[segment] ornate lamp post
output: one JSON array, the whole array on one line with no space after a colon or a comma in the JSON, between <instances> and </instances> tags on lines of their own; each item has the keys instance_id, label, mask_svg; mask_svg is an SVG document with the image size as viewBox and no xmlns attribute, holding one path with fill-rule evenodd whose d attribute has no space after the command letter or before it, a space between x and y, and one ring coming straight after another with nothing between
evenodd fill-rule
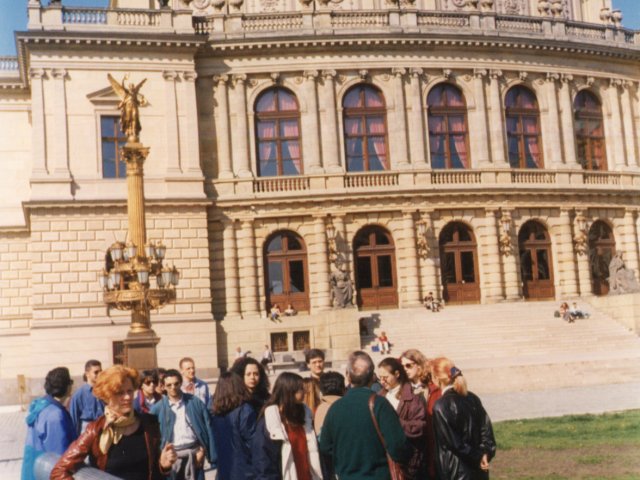
<instances>
[{"instance_id":1,"label":"ornate lamp post","mask_svg":"<svg viewBox=\"0 0 640 480\"><path fill-rule=\"evenodd\" d=\"M179 273L175 267L168 267L163 264L167 248L160 242L156 244L147 241L146 232L143 175L143 164L150 151L139 142L140 125L138 107L147 103L138 91L146 79L136 86L132 83L126 85L127 75L120 85L110 74L109 79L114 90L121 99L119 106L121 113L121 129L127 136L127 142L122 149L122 156L126 164L128 227L129 243L116 242L109 247L105 261L105 268L99 279L104 292L103 298L108 307L131 312L131 325L125 341L125 352L128 365L138 369L157 367L156 345L160 340L151 327L150 309L158 309L176 299L175 289L179 281ZM151 278L154 278L157 288L151 288Z\"/></svg>"}]
</instances>

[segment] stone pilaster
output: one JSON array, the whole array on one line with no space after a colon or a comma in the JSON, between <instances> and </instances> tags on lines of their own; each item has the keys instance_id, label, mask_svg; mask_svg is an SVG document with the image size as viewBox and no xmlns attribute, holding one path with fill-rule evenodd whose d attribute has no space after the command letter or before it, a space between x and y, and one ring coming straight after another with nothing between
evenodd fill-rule
<instances>
[{"instance_id":1,"label":"stone pilaster","mask_svg":"<svg viewBox=\"0 0 640 480\"><path fill-rule=\"evenodd\" d=\"M434 221L435 212L431 211L422 211L422 217L426 224L426 228L427 244L429 248L428 258L420 261L421 270L422 288L421 297L424 298L431 290L437 298L442 298L442 290L440 270L439 266L440 258L438 240L435 230Z\"/></svg>"},{"instance_id":2,"label":"stone pilaster","mask_svg":"<svg viewBox=\"0 0 640 480\"><path fill-rule=\"evenodd\" d=\"M474 78L473 83L476 109L470 117L470 142L474 145L472 162L474 166L483 167L490 166L489 148L488 143L487 117L485 97L485 79L487 75L487 70L483 69L475 69L473 74Z\"/></svg>"},{"instance_id":3,"label":"stone pilaster","mask_svg":"<svg viewBox=\"0 0 640 480\"><path fill-rule=\"evenodd\" d=\"M232 149L233 169L236 175L240 177L249 177L253 176L250 164L248 141L248 124L246 94L245 84L247 80L246 74L234 74L232 77L233 88L230 97L230 119L232 143Z\"/></svg>"},{"instance_id":4,"label":"stone pilaster","mask_svg":"<svg viewBox=\"0 0 640 480\"><path fill-rule=\"evenodd\" d=\"M178 117L176 91L176 81L179 74L175 71L163 71L163 77L165 80L165 104L166 108L165 119L165 152L167 160L166 167L166 175L170 177L177 176L181 173L180 162Z\"/></svg>"},{"instance_id":5,"label":"stone pilaster","mask_svg":"<svg viewBox=\"0 0 640 480\"><path fill-rule=\"evenodd\" d=\"M577 263L578 277L578 289L581 296L591 295L593 289L592 286L589 258L589 253L588 249L583 253L581 253L574 248ZM576 219L580 216L585 217L585 212L578 210L576 210L573 223L573 232L574 240L579 233L580 233L578 223Z\"/></svg>"},{"instance_id":6,"label":"stone pilaster","mask_svg":"<svg viewBox=\"0 0 640 480\"><path fill-rule=\"evenodd\" d=\"M406 68L392 68L394 101L395 107L393 115L394 122L393 133L388 135L390 143L390 157L388 161L391 169L398 168L407 168L409 164L408 159L407 136L406 108L404 94L404 79L406 72Z\"/></svg>"},{"instance_id":7,"label":"stone pilaster","mask_svg":"<svg viewBox=\"0 0 640 480\"><path fill-rule=\"evenodd\" d=\"M335 82L336 70L323 70L322 75L323 79L322 86L320 90L320 109L322 149L322 164L328 172L340 172L344 170L340 165L340 157L339 150L337 114L336 109Z\"/></svg>"},{"instance_id":8,"label":"stone pilaster","mask_svg":"<svg viewBox=\"0 0 640 480\"><path fill-rule=\"evenodd\" d=\"M494 209L485 209L485 216L478 228L480 262L482 263L481 287L482 296L485 302L490 303L494 303L503 299L502 284L501 259L501 255L499 247L499 232L498 217L499 213Z\"/></svg>"},{"instance_id":9,"label":"stone pilaster","mask_svg":"<svg viewBox=\"0 0 640 480\"><path fill-rule=\"evenodd\" d=\"M309 270L313 278L310 283L315 287L312 293L312 301L315 300L313 309L325 310L331 308L330 299L330 268L328 256L327 240L324 215L320 215L313 218L314 232L310 246L311 254Z\"/></svg>"},{"instance_id":10,"label":"stone pilaster","mask_svg":"<svg viewBox=\"0 0 640 480\"><path fill-rule=\"evenodd\" d=\"M47 72L43 69L31 69L29 73L31 78L31 96L32 144L32 178L46 178L48 174L46 143L47 136L44 113L45 111L43 89L43 82Z\"/></svg>"},{"instance_id":11,"label":"stone pilaster","mask_svg":"<svg viewBox=\"0 0 640 480\"><path fill-rule=\"evenodd\" d=\"M556 297L572 297L578 295L578 284L577 271L573 243L571 210L567 209L562 209L560 213L556 234L557 244L557 259L558 271L555 277Z\"/></svg>"},{"instance_id":12,"label":"stone pilaster","mask_svg":"<svg viewBox=\"0 0 640 480\"><path fill-rule=\"evenodd\" d=\"M398 272L405 295L401 307L418 306L421 304L421 297L420 284L416 280L418 277L418 256L416 242L416 228L414 220L414 210L402 212L402 237L403 255L402 262L399 261L400 271Z\"/></svg>"},{"instance_id":13,"label":"stone pilaster","mask_svg":"<svg viewBox=\"0 0 640 480\"><path fill-rule=\"evenodd\" d=\"M234 176L232 168L232 164L229 133L229 110L227 94L228 90L228 75L218 75L213 77L215 88L214 96L215 100L214 112L217 150L217 154L218 178L231 178Z\"/></svg>"},{"instance_id":14,"label":"stone pilaster","mask_svg":"<svg viewBox=\"0 0 640 480\"><path fill-rule=\"evenodd\" d=\"M489 128L492 162L494 167L501 168L509 168L508 160L505 155L505 142L504 123L502 111L502 104L500 92L500 87L499 83L502 76L502 71L498 70L490 70L489 103Z\"/></svg>"},{"instance_id":15,"label":"stone pilaster","mask_svg":"<svg viewBox=\"0 0 640 480\"><path fill-rule=\"evenodd\" d=\"M573 104L571 98L570 84L573 79L572 75L562 73L559 93L560 113L564 162L569 168L580 168L576 154L575 135L575 131L573 113Z\"/></svg>"},{"instance_id":16,"label":"stone pilaster","mask_svg":"<svg viewBox=\"0 0 640 480\"><path fill-rule=\"evenodd\" d=\"M635 136L633 113L632 106L632 100L630 90L632 86L630 81L623 81L621 87L622 87L620 100L622 108L622 121L624 129L625 146L626 154L626 161L625 163L627 167L636 167L638 164L638 160L636 146L637 139Z\"/></svg>"},{"instance_id":17,"label":"stone pilaster","mask_svg":"<svg viewBox=\"0 0 640 480\"><path fill-rule=\"evenodd\" d=\"M241 227L237 232L238 254L238 264L239 276L242 280L240 287L240 301L242 314L243 318L260 315L262 310L260 306L261 302L258 296L258 276L256 256L257 254L253 221L250 219L246 219L241 222Z\"/></svg>"},{"instance_id":18,"label":"stone pilaster","mask_svg":"<svg viewBox=\"0 0 640 480\"><path fill-rule=\"evenodd\" d=\"M547 102L547 111L545 116L544 112L541 119L543 132L543 138L545 165L549 167L562 164L562 150L561 145L558 106L556 87L557 82L560 78L559 73L547 73L545 85L545 95Z\"/></svg>"},{"instance_id":19,"label":"stone pilaster","mask_svg":"<svg viewBox=\"0 0 640 480\"><path fill-rule=\"evenodd\" d=\"M609 135L607 135L607 152L610 152L613 159L612 165L614 170L624 170L626 165L624 147L623 128L620 109L619 87L622 81L616 79L612 79L609 84L607 91L611 108Z\"/></svg>"},{"instance_id":20,"label":"stone pilaster","mask_svg":"<svg viewBox=\"0 0 640 480\"><path fill-rule=\"evenodd\" d=\"M54 177L65 179L70 178L69 161L68 128L68 124L65 81L67 77L67 69L51 69L55 93L53 96L53 115L54 119L53 126L53 159L50 172Z\"/></svg>"},{"instance_id":21,"label":"stone pilaster","mask_svg":"<svg viewBox=\"0 0 640 480\"><path fill-rule=\"evenodd\" d=\"M410 71L410 77L407 107L409 120L408 125L409 145L411 162L415 168L425 168L427 164L425 149L425 132L423 114L423 104L420 87L420 78L424 72L421 68L412 68Z\"/></svg>"},{"instance_id":22,"label":"stone pilaster","mask_svg":"<svg viewBox=\"0 0 640 480\"><path fill-rule=\"evenodd\" d=\"M182 74L183 82L183 91L181 96L184 101L179 103L184 106L184 113L186 120L186 126L183 139L185 146L185 151L181 158L185 159L181 163L183 173L190 175L188 176L202 177L202 170L200 166L200 154L198 134L198 118L196 92L196 82L197 76L196 72L187 71Z\"/></svg>"},{"instance_id":23,"label":"stone pilaster","mask_svg":"<svg viewBox=\"0 0 640 480\"><path fill-rule=\"evenodd\" d=\"M634 270L637 281L638 279L640 268L640 260L638 256L638 251L639 233L637 229L637 212L628 208L625 212L623 229L624 233L623 256L626 267Z\"/></svg>"},{"instance_id":24,"label":"stone pilaster","mask_svg":"<svg viewBox=\"0 0 640 480\"><path fill-rule=\"evenodd\" d=\"M504 288L504 295L506 300L517 300L522 298L522 287L521 276L518 264L519 248L517 236L513 231L513 220L510 235L512 247L511 254L501 254L502 271ZM502 215L507 215L513 219L514 218L513 211L502 209Z\"/></svg>"},{"instance_id":25,"label":"stone pilaster","mask_svg":"<svg viewBox=\"0 0 640 480\"><path fill-rule=\"evenodd\" d=\"M301 121L302 129L303 154L305 167L305 173L317 173L322 172L319 141L320 135L318 117L318 107L316 85L318 74L315 70L303 72L304 80L304 91L306 106L306 112L303 113Z\"/></svg>"},{"instance_id":26,"label":"stone pilaster","mask_svg":"<svg viewBox=\"0 0 640 480\"><path fill-rule=\"evenodd\" d=\"M240 315L240 297L239 276L235 224L234 220L228 219L223 222L223 249L225 297L226 316L236 317Z\"/></svg>"}]
</instances>

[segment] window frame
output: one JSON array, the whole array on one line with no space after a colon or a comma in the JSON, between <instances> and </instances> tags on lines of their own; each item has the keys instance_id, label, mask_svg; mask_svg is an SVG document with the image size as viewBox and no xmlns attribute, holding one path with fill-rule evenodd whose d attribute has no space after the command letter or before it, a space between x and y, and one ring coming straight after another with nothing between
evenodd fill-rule
<instances>
[{"instance_id":1,"label":"window frame","mask_svg":"<svg viewBox=\"0 0 640 480\"><path fill-rule=\"evenodd\" d=\"M113 180L119 180L126 179L126 165L124 161L121 157L121 149L127 141L126 135L121 131L119 125L120 119L120 115L109 113L101 113L98 115L99 145L100 171L102 179ZM115 176L105 176L105 160L103 152L105 141L114 142L116 147L115 150ZM115 120L113 124L117 136L103 136L102 125L104 118L111 118Z\"/></svg>"},{"instance_id":2,"label":"window frame","mask_svg":"<svg viewBox=\"0 0 640 480\"><path fill-rule=\"evenodd\" d=\"M542 140L541 123L539 102L534 91L523 85L516 85L508 89L504 98L505 135L506 134L507 159L511 167L515 169L545 169L544 154ZM529 93L533 97L535 104L535 108L523 108L518 106L508 107L507 102L510 93L517 89L523 90ZM527 166L527 162L525 150L526 143L525 139L535 137L539 153L539 165L534 167ZM509 149L510 138L517 137L518 141L518 166L512 165ZM523 118L535 117L536 123L536 134L528 134L524 132ZM511 116L517 118L517 135L509 134L508 121Z\"/></svg>"},{"instance_id":3,"label":"window frame","mask_svg":"<svg viewBox=\"0 0 640 480\"><path fill-rule=\"evenodd\" d=\"M576 94L573 102L574 124L574 131L576 146L576 159L584 170L595 171L607 171L607 163L606 140L604 125L604 118L601 101L595 94L588 90L582 90ZM579 121L585 122L587 126L594 122L599 122L600 126L601 136L589 135L580 135L577 126ZM592 98L599 107L597 114L594 110L579 109L577 103L578 100L581 95L588 96ZM599 160L598 168L594 168L593 146L596 141L600 141L601 144L602 156ZM582 143L584 146L585 157L581 159L579 155ZM590 128L584 129L590 132Z\"/></svg>"}]
</instances>

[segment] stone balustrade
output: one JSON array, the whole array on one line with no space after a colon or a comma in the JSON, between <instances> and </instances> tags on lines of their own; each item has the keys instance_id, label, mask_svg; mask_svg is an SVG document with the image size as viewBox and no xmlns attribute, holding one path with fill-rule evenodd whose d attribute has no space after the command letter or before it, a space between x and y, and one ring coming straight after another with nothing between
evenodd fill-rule
<instances>
[{"instance_id":1,"label":"stone balustrade","mask_svg":"<svg viewBox=\"0 0 640 480\"><path fill-rule=\"evenodd\" d=\"M0 56L0 71L17 71L19 66L17 57L13 56Z\"/></svg>"}]
</instances>

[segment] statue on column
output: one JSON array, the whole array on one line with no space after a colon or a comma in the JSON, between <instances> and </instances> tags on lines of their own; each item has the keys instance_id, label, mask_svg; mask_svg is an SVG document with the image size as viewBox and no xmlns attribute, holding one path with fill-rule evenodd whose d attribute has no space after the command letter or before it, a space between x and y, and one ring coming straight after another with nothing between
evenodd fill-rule
<instances>
[{"instance_id":1,"label":"statue on column","mask_svg":"<svg viewBox=\"0 0 640 480\"><path fill-rule=\"evenodd\" d=\"M126 74L121 83L118 83L111 74L108 74L108 78L114 91L121 100L118 106L121 112L121 117L120 122L122 132L126 135L129 142L138 142L141 126L139 116L139 107L147 104L147 100L138 92L147 79L143 79L137 86L133 82L126 83L130 74Z\"/></svg>"},{"instance_id":2,"label":"statue on column","mask_svg":"<svg viewBox=\"0 0 640 480\"><path fill-rule=\"evenodd\" d=\"M635 272L631 269L627 269L624 263L622 252L617 252L612 259L609 265L609 275L608 279L609 285L609 295L615 295L629 293L635 293L640 292L640 286L635 276Z\"/></svg>"},{"instance_id":3,"label":"statue on column","mask_svg":"<svg viewBox=\"0 0 640 480\"><path fill-rule=\"evenodd\" d=\"M330 277L331 293L331 299L334 308L346 308L353 305L353 285L344 263L343 263L336 266Z\"/></svg>"}]
</instances>

